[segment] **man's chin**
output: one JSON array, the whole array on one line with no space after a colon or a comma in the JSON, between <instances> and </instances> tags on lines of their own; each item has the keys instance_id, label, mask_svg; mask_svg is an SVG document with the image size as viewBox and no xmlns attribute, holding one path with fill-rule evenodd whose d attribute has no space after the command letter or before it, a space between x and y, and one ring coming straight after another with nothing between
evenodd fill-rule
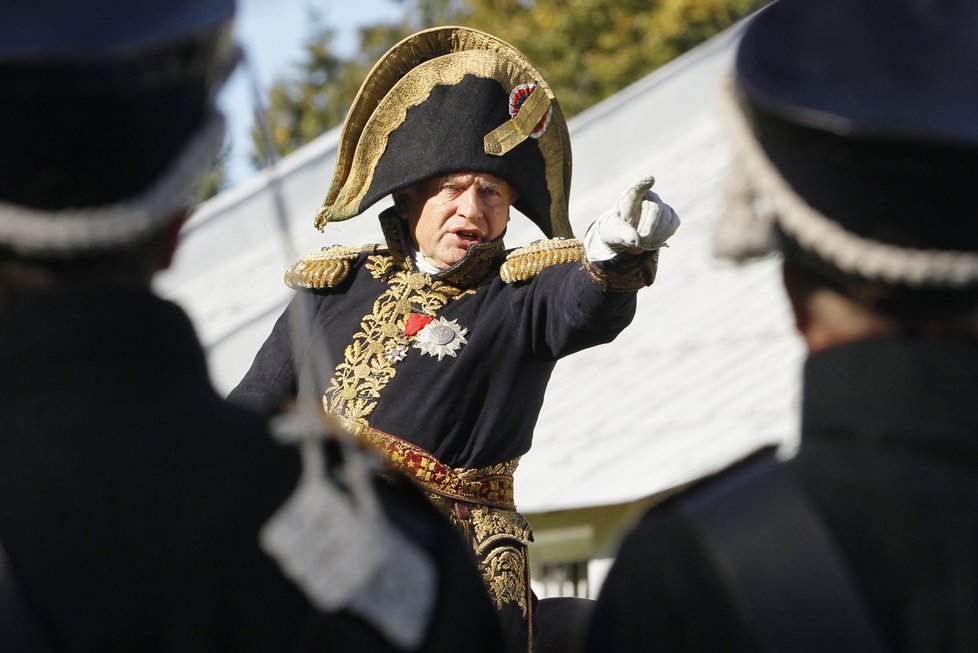
<instances>
[{"instance_id":1,"label":"man's chin","mask_svg":"<svg viewBox=\"0 0 978 653\"><path fill-rule=\"evenodd\" d=\"M453 266L463 259L471 248L489 241L483 239L458 243L446 248L438 257L438 261L437 265L442 269Z\"/></svg>"},{"instance_id":2,"label":"man's chin","mask_svg":"<svg viewBox=\"0 0 978 653\"><path fill-rule=\"evenodd\" d=\"M447 262L446 267L454 265L460 261L466 256L471 245L464 247L454 247L443 255L440 258L442 262ZM474 241L472 245L476 244Z\"/></svg>"},{"instance_id":3,"label":"man's chin","mask_svg":"<svg viewBox=\"0 0 978 653\"><path fill-rule=\"evenodd\" d=\"M427 261L442 271L454 265L463 259L466 253L465 250L458 251L457 250L449 254L438 256L436 260L429 257Z\"/></svg>"}]
</instances>

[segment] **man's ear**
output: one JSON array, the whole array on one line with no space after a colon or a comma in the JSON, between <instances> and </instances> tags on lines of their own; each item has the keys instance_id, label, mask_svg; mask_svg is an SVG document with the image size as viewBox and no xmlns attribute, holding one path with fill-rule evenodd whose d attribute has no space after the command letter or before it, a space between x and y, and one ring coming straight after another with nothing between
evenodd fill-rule
<instances>
[{"instance_id":1,"label":"man's ear","mask_svg":"<svg viewBox=\"0 0 978 653\"><path fill-rule=\"evenodd\" d=\"M394 202L394 207L396 212L400 218L406 221L409 219L410 211L410 194L408 189L401 189L392 193L392 198Z\"/></svg>"}]
</instances>

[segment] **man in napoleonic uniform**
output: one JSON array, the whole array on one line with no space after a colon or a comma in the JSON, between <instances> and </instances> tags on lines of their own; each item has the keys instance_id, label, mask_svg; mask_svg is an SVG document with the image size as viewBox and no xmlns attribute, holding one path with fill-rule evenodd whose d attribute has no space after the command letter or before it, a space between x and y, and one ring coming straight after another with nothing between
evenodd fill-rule
<instances>
[{"instance_id":1,"label":"man in napoleonic uniform","mask_svg":"<svg viewBox=\"0 0 978 653\"><path fill-rule=\"evenodd\" d=\"M419 32L394 47L376 65L364 83L344 125L332 187L316 220L317 227L354 217L389 195L395 204L380 215L386 243L355 248L334 246L308 255L287 270L286 281L297 293L231 398L252 405L294 397L316 401L362 439L382 449L395 466L417 480L472 545L491 596L525 649L532 647L533 603L527 561L530 526L516 510L512 477L521 456L529 450L534 427L554 365L563 356L613 340L634 316L637 290L653 283L660 248L679 225L674 211L651 192L652 178L640 180L592 225L583 243L573 238L568 219L571 161L569 135L559 104L540 72L516 49L493 36L466 28L446 27ZM533 221L547 239L507 253L502 242L512 205ZM307 334L294 350L294 333Z\"/></svg>"}]
</instances>

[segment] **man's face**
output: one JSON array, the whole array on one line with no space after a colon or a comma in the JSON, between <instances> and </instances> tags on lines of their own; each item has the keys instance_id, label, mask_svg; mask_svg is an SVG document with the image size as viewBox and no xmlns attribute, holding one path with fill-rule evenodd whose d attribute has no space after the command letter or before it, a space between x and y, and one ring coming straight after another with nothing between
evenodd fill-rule
<instances>
[{"instance_id":1,"label":"man's face","mask_svg":"<svg viewBox=\"0 0 978 653\"><path fill-rule=\"evenodd\" d=\"M510 218L509 212L517 193L505 180L487 173L460 172L441 177L430 179L394 194L400 216L406 219L415 247L431 263L440 268L446 268L459 261L473 244L498 238L502 234Z\"/></svg>"}]
</instances>

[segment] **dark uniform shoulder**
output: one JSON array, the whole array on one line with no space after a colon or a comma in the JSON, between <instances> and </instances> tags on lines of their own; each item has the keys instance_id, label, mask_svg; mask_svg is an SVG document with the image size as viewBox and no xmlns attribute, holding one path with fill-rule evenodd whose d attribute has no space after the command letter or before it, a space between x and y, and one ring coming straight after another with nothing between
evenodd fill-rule
<instances>
[{"instance_id":1,"label":"dark uniform shoulder","mask_svg":"<svg viewBox=\"0 0 978 653\"><path fill-rule=\"evenodd\" d=\"M511 250L507 254L506 259L500 269L500 278L507 283L511 283L531 280L547 267L558 264L580 261L585 260L585 251L582 243L576 239L555 238L537 241L529 245Z\"/></svg>"},{"instance_id":2,"label":"dark uniform shoulder","mask_svg":"<svg viewBox=\"0 0 978 653\"><path fill-rule=\"evenodd\" d=\"M322 289L335 287L345 280L351 269L354 261L365 255L387 253L387 248L377 244L368 244L360 247L332 246L320 249L305 255L289 267L284 276L284 282L292 289Z\"/></svg>"}]
</instances>

